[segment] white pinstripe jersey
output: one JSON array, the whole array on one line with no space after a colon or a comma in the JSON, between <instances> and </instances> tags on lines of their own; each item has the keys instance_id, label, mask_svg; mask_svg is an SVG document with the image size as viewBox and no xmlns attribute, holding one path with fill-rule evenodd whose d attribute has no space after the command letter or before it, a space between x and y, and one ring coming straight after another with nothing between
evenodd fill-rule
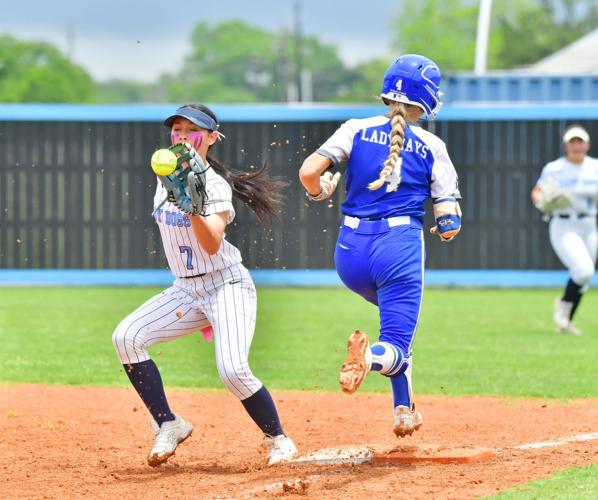
<instances>
[{"instance_id":1,"label":"white pinstripe jersey","mask_svg":"<svg viewBox=\"0 0 598 500\"><path fill-rule=\"evenodd\" d=\"M166 191L159 180L154 198L154 216L159 228L164 249L170 269L176 277L191 277L227 268L242 261L241 255L238 249L223 238L220 248L216 254L210 255L201 247L194 234L189 217L168 201L158 209L156 209L167 196ZM236 215L232 203L232 190L229 184L210 167L206 172L206 203L204 211L208 215L227 211L228 215L227 225L231 223Z\"/></svg>"}]
</instances>

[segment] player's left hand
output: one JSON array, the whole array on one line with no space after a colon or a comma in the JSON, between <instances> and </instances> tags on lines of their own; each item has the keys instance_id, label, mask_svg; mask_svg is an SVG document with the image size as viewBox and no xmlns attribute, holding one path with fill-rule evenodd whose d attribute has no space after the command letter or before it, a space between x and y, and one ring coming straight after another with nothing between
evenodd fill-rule
<instances>
[{"instance_id":1,"label":"player's left hand","mask_svg":"<svg viewBox=\"0 0 598 500\"><path fill-rule=\"evenodd\" d=\"M166 176L157 176L168 193L168 200L175 205L182 211L190 215L199 215L203 212L206 196L206 176L205 172L208 168L201 157L193 147L188 143L177 143L169 148L177 157L177 167L174 172Z\"/></svg>"},{"instance_id":2,"label":"player's left hand","mask_svg":"<svg viewBox=\"0 0 598 500\"><path fill-rule=\"evenodd\" d=\"M549 177L544 181L540 187L540 194L534 203L537 208L544 213L548 214L556 210L563 209L571 206L572 201L569 196L560 186L554 178Z\"/></svg>"},{"instance_id":3,"label":"player's left hand","mask_svg":"<svg viewBox=\"0 0 598 500\"><path fill-rule=\"evenodd\" d=\"M454 239L459 234L461 227L461 219L462 213L458 202L454 201L448 202L443 202L443 200L437 200L442 202L437 205L436 202L434 207L436 220L436 225L429 230L431 234L439 236L442 242L448 242ZM445 213L447 210L448 203L454 203L454 208L453 213Z\"/></svg>"},{"instance_id":4,"label":"player's left hand","mask_svg":"<svg viewBox=\"0 0 598 500\"><path fill-rule=\"evenodd\" d=\"M461 227L461 222L460 217L454 215L452 216L446 215L441 217L436 221L437 225L431 228L430 231L431 234L439 236L442 242L447 242L453 240L457 236L460 231Z\"/></svg>"}]
</instances>

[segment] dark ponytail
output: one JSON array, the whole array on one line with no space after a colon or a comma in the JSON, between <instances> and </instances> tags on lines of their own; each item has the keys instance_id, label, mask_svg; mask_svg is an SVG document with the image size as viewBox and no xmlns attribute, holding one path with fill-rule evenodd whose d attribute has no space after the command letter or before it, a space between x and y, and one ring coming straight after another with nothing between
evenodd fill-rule
<instances>
[{"instance_id":1,"label":"dark ponytail","mask_svg":"<svg viewBox=\"0 0 598 500\"><path fill-rule=\"evenodd\" d=\"M269 223L272 218L279 218L279 214L282 203L282 190L288 184L279 177L273 177L268 174L268 168L266 164L257 170L252 172L241 171L224 164L208 153L207 160L216 173L223 177L231 186L234 196L238 198L254 212L259 221L263 224ZM218 119L211 109L201 104L187 104L184 106L195 108L209 115L218 123Z\"/></svg>"}]
</instances>

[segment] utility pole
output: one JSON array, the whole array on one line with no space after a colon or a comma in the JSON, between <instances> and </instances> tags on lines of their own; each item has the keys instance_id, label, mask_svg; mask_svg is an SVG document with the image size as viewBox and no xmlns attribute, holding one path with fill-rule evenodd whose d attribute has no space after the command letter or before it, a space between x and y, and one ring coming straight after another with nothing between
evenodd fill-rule
<instances>
[{"instance_id":1,"label":"utility pole","mask_svg":"<svg viewBox=\"0 0 598 500\"><path fill-rule=\"evenodd\" d=\"M68 60L72 62L73 60L75 49L75 37L76 39L75 30L73 24L69 21L66 26L66 56Z\"/></svg>"},{"instance_id":2,"label":"utility pole","mask_svg":"<svg viewBox=\"0 0 598 500\"><path fill-rule=\"evenodd\" d=\"M304 93L302 87L303 57L302 13L302 6L300 1L296 1L293 6L295 54L295 82L297 89L297 101L302 102Z\"/></svg>"},{"instance_id":3,"label":"utility pole","mask_svg":"<svg viewBox=\"0 0 598 500\"><path fill-rule=\"evenodd\" d=\"M487 65L488 40L489 38L490 24L492 4L492 0L480 0L480 3L478 19L475 56L474 72L481 75L486 73Z\"/></svg>"}]
</instances>

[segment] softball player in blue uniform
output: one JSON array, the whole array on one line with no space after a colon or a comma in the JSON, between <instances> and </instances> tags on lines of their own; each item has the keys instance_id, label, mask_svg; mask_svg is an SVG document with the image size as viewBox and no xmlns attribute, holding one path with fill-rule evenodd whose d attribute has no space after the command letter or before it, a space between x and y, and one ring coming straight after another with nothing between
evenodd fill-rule
<instances>
[{"instance_id":1,"label":"softball player in blue uniform","mask_svg":"<svg viewBox=\"0 0 598 500\"><path fill-rule=\"evenodd\" d=\"M370 371L376 371L390 378L394 402L394 433L398 436L410 435L422 425L423 419L413 403L411 376L412 364L412 346L420 312L422 298L425 250L422 227L425 200L432 197L436 224L430 231L445 241L450 241L459 233L461 224L457 175L442 140L414 124L424 115L430 120L440 109L440 72L436 64L426 57L409 54L400 57L390 65L384 77L381 94L383 102L389 106L389 115L347 121L314 153L306 159L300 170L300 179L310 199L318 201L330 198L336 187L341 174L326 172L329 167L346 160L346 196L342 206L343 218L335 252L335 263L338 274L346 286L380 308L380 340L370 346L367 334L357 331L349 337L347 359L341 368L340 383L344 392L354 393Z\"/></svg>"}]
</instances>

